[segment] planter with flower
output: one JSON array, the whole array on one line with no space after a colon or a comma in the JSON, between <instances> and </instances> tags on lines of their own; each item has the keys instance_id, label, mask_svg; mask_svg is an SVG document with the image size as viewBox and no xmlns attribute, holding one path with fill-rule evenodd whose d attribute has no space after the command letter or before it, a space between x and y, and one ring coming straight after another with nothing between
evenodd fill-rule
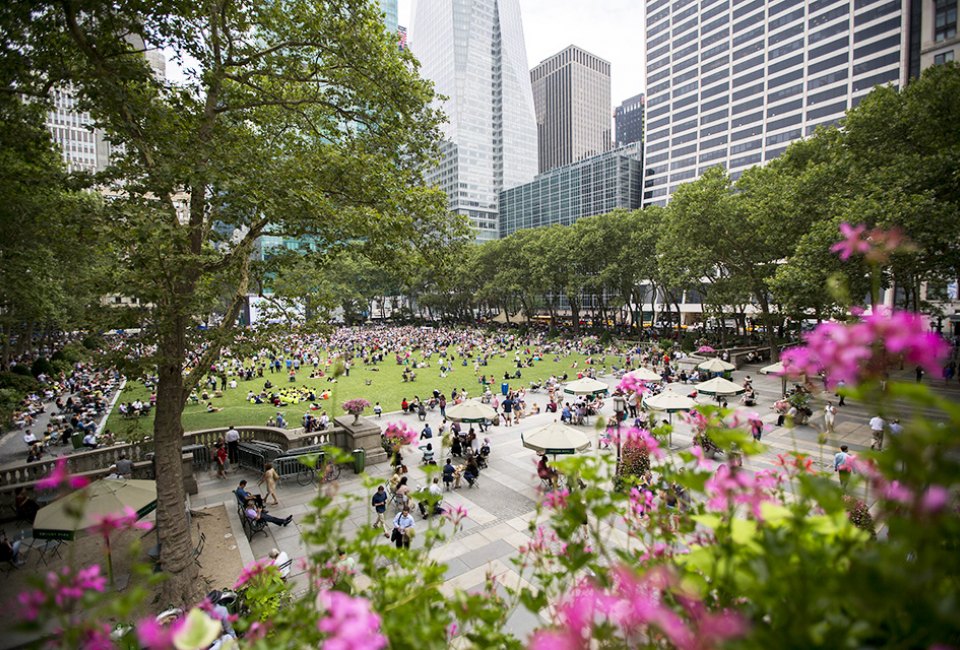
<instances>
[{"instance_id":1,"label":"planter with flower","mask_svg":"<svg viewBox=\"0 0 960 650\"><path fill-rule=\"evenodd\" d=\"M354 425L358 422L360 416L366 408L370 407L370 403L366 400L361 398L356 398L347 401L342 404L342 407L345 412L354 416Z\"/></svg>"}]
</instances>

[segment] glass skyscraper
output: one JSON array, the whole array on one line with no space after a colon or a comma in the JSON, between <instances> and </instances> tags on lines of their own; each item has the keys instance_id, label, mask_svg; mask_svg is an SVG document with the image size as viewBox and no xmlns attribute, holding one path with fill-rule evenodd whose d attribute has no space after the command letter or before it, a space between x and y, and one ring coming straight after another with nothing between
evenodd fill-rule
<instances>
[{"instance_id":1,"label":"glass skyscraper","mask_svg":"<svg viewBox=\"0 0 960 650\"><path fill-rule=\"evenodd\" d=\"M680 184L697 178L710 166L722 164L735 179L748 167L778 157L792 141L811 135L819 125L836 123L877 84L903 85L906 81L909 29L908 2L898 0L646 0L646 114L644 204L664 204Z\"/></svg>"},{"instance_id":2,"label":"glass skyscraper","mask_svg":"<svg viewBox=\"0 0 960 650\"><path fill-rule=\"evenodd\" d=\"M387 32L391 34L398 34L398 0L379 0L379 4L381 9L384 14L384 23Z\"/></svg>"},{"instance_id":3,"label":"glass skyscraper","mask_svg":"<svg viewBox=\"0 0 960 650\"><path fill-rule=\"evenodd\" d=\"M436 92L449 98L441 106L449 119L444 128L441 163L428 174L428 181L446 191L452 211L468 216L479 240L497 239L498 233L498 196L500 191L531 181L537 173L537 134L533 101L518 0L414 0L410 47L422 65L421 74L435 83Z\"/></svg>"}]
</instances>

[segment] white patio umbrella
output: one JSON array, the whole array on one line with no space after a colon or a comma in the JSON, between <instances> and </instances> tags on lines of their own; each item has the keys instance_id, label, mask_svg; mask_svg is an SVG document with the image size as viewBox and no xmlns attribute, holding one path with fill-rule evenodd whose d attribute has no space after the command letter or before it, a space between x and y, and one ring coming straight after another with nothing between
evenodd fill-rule
<instances>
[{"instance_id":1,"label":"white patio umbrella","mask_svg":"<svg viewBox=\"0 0 960 650\"><path fill-rule=\"evenodd\" d=\"M578 395L594 395L609 392L609 387L605 383L585 376L584 378L572 381L568 383L564 386L564 393Z\"/></svg>"},{"instance_id":2,"label":"white patio umbrella","mask_svg":"<svg viewBox=\"0 0 960 650\"><path fill-rule=\"evenodd\" d=\"M644 367L641 367L626 374L639 381L650 382L658 382L662 381L662 377L657 373Z\"/></svg>"},{"instance_id":3,"label":"white patio umbrella","mask_svg":"<svg viewBox=\"0 0 960 650\"><path fill-rule=\"evenodd\" d=\"M138 518L144 516L155 509L157 497L156 482L152 480L112 480L102 479L53 502L38 511L35 518L33 536L38 539L50 539L73 540L78 533L92 527L105 515L122 515L127 507L136 512ZM79 512L83 512L80 518L75 515Z\"/></svg>"},{"instance_id":4,"label":"white patio umbrella","mask_svg":"<svg viewBox=\"0 0 960 650\"><path fill-rule=\"evenodd\" d=\"M736 366L719 358L713 358L699 364L698 364L697 368L703 370L714 373L720 373L735 370Z\"/></svg>"},{"instance_id":5,"label":"white patio umbrella","mask_svg":"<svg viewBox=\"0 0 960 650\"><path fill-rule=\"evenodd\" d=\"M759 370L760 373L766 375L779 375L781 379L782 396L786 394L787 378L785 367L781 360L764 367Z\"/></svg>"},{"instance_id":6,"label":"white patio umbrella","mask_svg":"<svg viewBox=\"0 0 960 650\"><path fill-rule=\"evenodd\" d=\"M590 440L583 431L558 422L553 423L521 434L522 445L526 448L531 449L539 453L553 455L569 455L588 450L591 446Z\"/></svg>"},{"instance_id":7,"label":"white patio umbrella","mask_svg":"<svg viewBox=\"0 0 960 650\"><path fill-rule=\"evenodd\" d=\"M668 413L668 420L672 425L672 414L675 412L688 412L697 406L696 401L685 395L669 390L665 390L659 394L646 396L643 401L643 405L649 409ZM672 430L668 444L672 447Z\"/></svg>"},{"instance_id":8,"label":"white patio umbrella","mask_svg":"<svg viewBox=\"0 0 960 650\"><path fill-rule=\"evenodd\" d=\"M487 420L493 420L498 417L497 411L490 406L482 403L474 399L470 399L446 409L446 418L458 422L476 423L483 422Z\"/></svg>"},{"instance_id":9,"label":"white patio umbrella","mask_svg":"<svg viewBox=\"0 0 960 650\"><path fill-rule=\"evenodd\" d=\"M716 377L696 385L698 393L702 393L708 395L720 396L739 395L746 391L745 387L720 377Z\"/></svg>"}]
</instances>

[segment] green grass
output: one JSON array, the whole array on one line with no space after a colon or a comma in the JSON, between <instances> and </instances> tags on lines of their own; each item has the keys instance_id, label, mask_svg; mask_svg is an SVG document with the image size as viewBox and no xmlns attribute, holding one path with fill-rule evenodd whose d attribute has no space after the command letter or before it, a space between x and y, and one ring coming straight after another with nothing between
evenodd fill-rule
<instances>
[{"instance_id":1,"label":"green grass","mask_svg":"<svg viewBox=\"0 0 960 650\"><path fill-rule=\"evenodd\" d=\"M263 425L278 410L268 404L256 405L248 403L245 398L249 390L260 392L266 379L270 379L277 389L292 386L310 386L318 394L327 388L333 392L330 400L318 401L331 417L343 415L340 405L348 399L363 398L373 404L379 401L385 413L399 410L403 397L411 401L415 394L425 400L430 398L435 388L449 396L452 388L466 388L470 397L477 397L483 392L478 380L480 374L495 377L491 390L498 393L505 370L513 374L516 369L513 355L492 358L486 367L480 366L479 375L474 375L472 360L468 360L468 366L463 367L458 357L453 372L441 380L439 369L439 355L430 356L431 367L418 369L416 381L408 384L402 381L403 366L396 365L391 357L378 365L379 371L375 372L359 363L352 368L349 377L341 376L336 383L327 382L325 378L308 380L309 370L300 372L296 384L289 383L285 374L267 373L263 379L255 378L249 381L238 381L238 389L226 389L223 397L210 400L223 411L208 414L203 404L187 403L183 415L184 431L190 431L234 425L238 426ZM528 387L531 380L545 380L552 374L559 376L566 372L573 378L577 371L570 368L575 361L580 369L584 368L584 355L570 354L554 364L553 357L535 363L533 368L522 368L522 378L509 380L512 387ZM108 419L106 427L123 438L143 437L152 433L153 416L125 420L115 408ZM298 427L309 405L302 403L280 408L290 428ZM120 401L148 400L149 392L141 383L130 381L121 395ZM365 411L364 416L373 416L372 407ZM608 367L613 359L607 358Z\"/></svg>"}]
</instances>

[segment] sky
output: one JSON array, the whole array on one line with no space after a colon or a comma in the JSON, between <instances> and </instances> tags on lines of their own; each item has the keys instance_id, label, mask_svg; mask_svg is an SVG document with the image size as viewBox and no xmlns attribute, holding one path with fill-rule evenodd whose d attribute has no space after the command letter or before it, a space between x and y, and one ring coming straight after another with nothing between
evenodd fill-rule
<instances>
[{"instance_id":1,"label":"sky","mask_svg":"<svg viewBox=\"0 0 960 650\"><path fill-rule=\"evenodd\" d=\"M624 100L644 91L643 44L643 0L519 0L525 37L528 62L530 68L572 44L578 46L611 63L611 110ZM398 0L399 24L410 27L412 0ZM420 0L424 2L440 2L445 0Z\"/></svg>"}]
</instances>

